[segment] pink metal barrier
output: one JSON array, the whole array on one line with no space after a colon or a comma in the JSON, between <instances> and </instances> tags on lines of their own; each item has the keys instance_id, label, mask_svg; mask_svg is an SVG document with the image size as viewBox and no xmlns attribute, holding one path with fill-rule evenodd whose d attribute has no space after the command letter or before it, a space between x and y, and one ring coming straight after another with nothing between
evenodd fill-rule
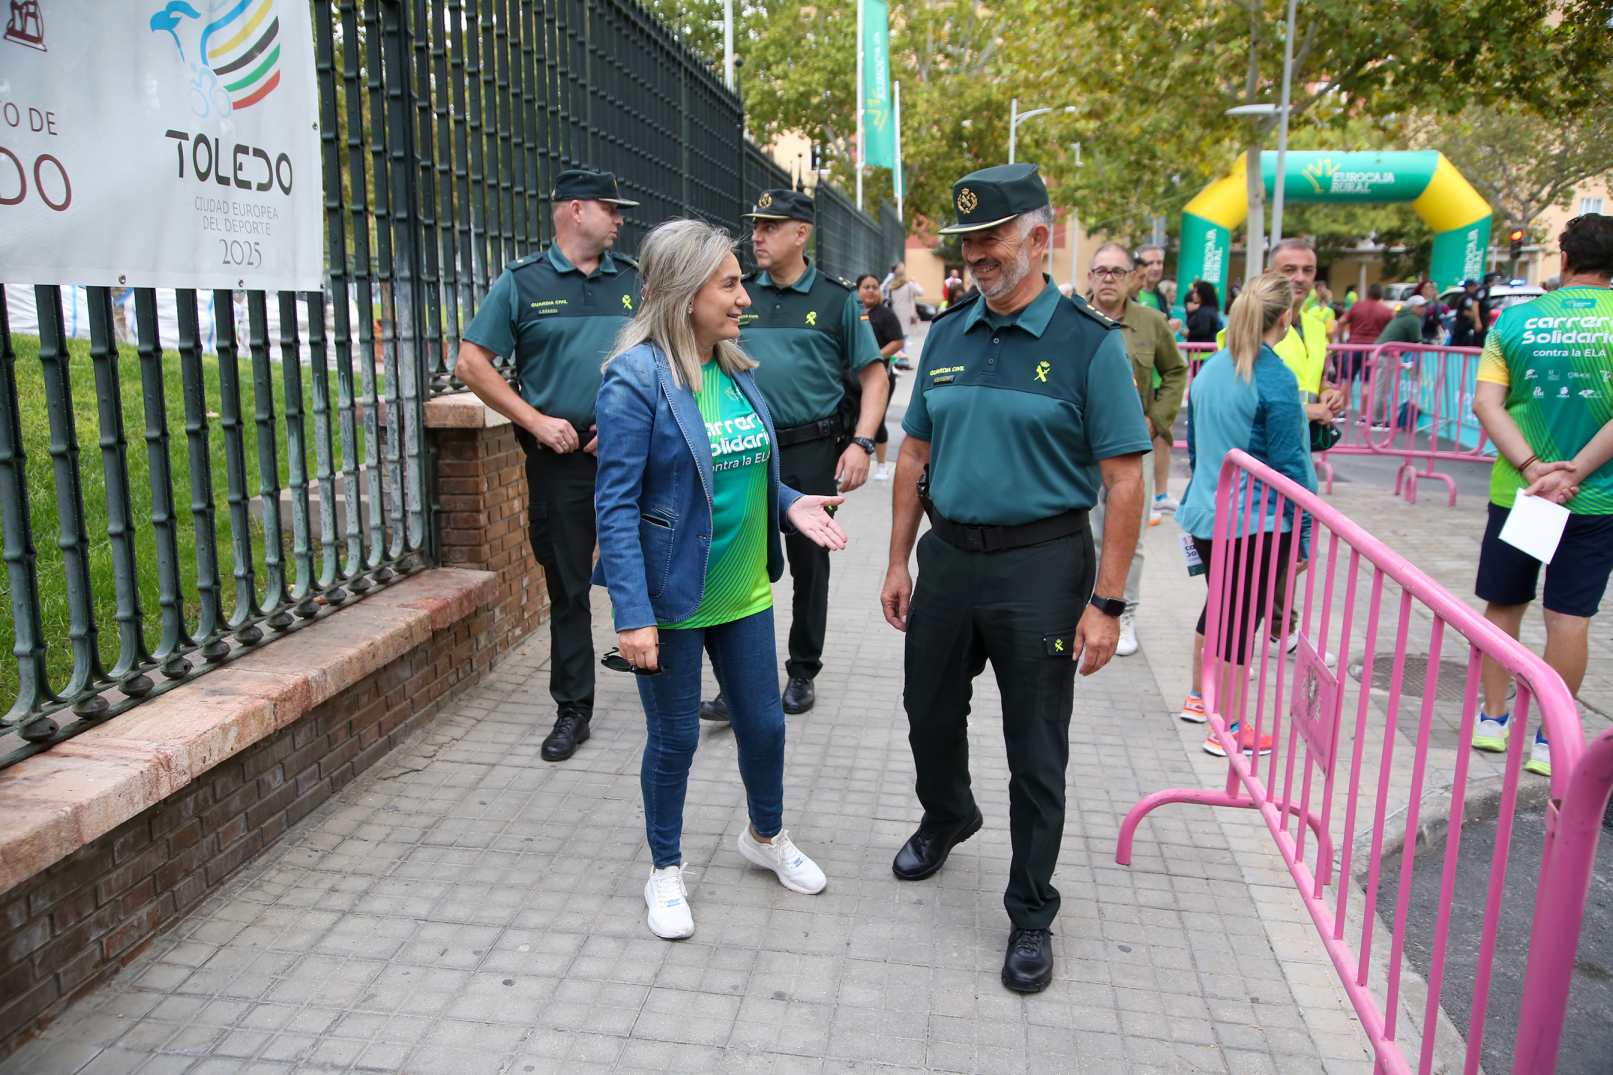
<instances>
[{"instance_id":1,"label":"pink metal barrier","mask_svg":"<svg viewBox=\"0 0 1613 1075\"><path fill-rule=\"evenodd\" d=\"M1438 481L1446 487L1448 503L1454 507L1457 494L1453 477L1437 468L1441 462L1492 462L1493 452L1471 409L1480 350L1429 345L1331 343L1324 379L1345 392L1345 408L1337 424L1341 437L1334 447L1316 456L1317 473L1325 491L1331 495L1334 477L1330 456L1386 456L1402 460L1395 474L1395 494L1415 504L1420 481ZM1188 392L1193 378L1215 348L1212 344L1179 344L1189 364ZM1173 449L1187 451L1186 437L1174 441Z\"/></svg>"},{"instance_id":2,"label":"pink metal barrier","mask_svg":"<svg viewBox=\"0 0 1613 1075\"><path fill-rule=\"evenodd\" d=\"M1229 759L1224 789L1169 789L1150 794L1132 807L1120 829L1115 859L1129 865L1136 827L1153 809L1171 802L1249 808L1263 818L1368 1037L1378 1072L1408 1073L1453 1070L1456 1054L1466 1075L1480 1067L1523 761L1538 725L1551 742L1552 776L1512 1068L1515 1075L1550 1075L1555 1063L1603 811L1613 790L1613 730L1586 747L1573 698L1548 666L1325 501L1238 450L1221 465L1210 571L1202 689L1212 735ZM1440 899L1432 925L1413 927L1410 916L1413 881L1429 851L1418 844L1423 807L1437 798L1448 798L1448 827L1439 875ZM1511 677L1516 689L1505 755L1479 755L1468 748L1480 710L1481 667L1492 660ZM1456 886L1464 808L1497 786L1496 827L1485 890ZM1441 1022L1445 980L1472 957L1472 1003L1458 1042ZM1450 948L1450 926L1456 915L1483 923L1477 953ZM1298 541L1272 539L1273 523L1309 515L1313 533L1303 555ZM1425 984L1403 973L1408 942L1429 954ZM1440 694L1446 677L1459 687L1459 700ZM1298 634L1292 656L1283 643Z\"/></svg>"},{"instance_id":3,"label":"pink metal barrier","mask_svg":"<svg viewBox=\"0 0 1613 1075\"><path fill-rule=\"evenodd\" d=\"M1329 381L1344 388L1347 399L1339 444L1317 458L1318 474L1330 494L1333 476L1330 455L1373 455L1399 458L1402 462L1396 473L1394 493L1415 504L1419 481L1434 480L1445 484L1449 504L1455 506L1456 490L1453 477L1437 469L1437 463L1459 461L1489 463L1493 458L1486 438L1471 410L1479 353L1478 349L1392 343L1381 345L1330 345Z\"/></svg>"}]
</instances>

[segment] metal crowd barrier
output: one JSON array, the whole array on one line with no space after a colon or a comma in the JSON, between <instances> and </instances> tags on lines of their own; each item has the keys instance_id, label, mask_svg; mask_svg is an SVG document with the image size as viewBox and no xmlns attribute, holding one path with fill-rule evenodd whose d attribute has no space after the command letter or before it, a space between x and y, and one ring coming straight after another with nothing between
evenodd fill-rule
<instances>
[{"instance_id":1,"label":"metal crowd barrier","mask_svg":"<svg viewBox=\"0 0 1613 1075\"><path fill-rule=\"evenodd\" d=\"M1395 474L1394 494L1416 503L1419 482L1436 481L1445 485L1449 505L1454 506L1457 494L1454 479L1437 468L1441 462L1493 462L1494 452L1472 410L1480 350L1476 349L1417 344L1334 344L1330 344L1325 380L1344 389L1347 403L1338 423L1340 439L1334 447L1316 456L1318 476L1326 493L1332 493L1334 475L1331 456L1385 456L1402 460ZM1212 344L1179 344L1189 365L1188 392L1200 366L1216 349ZM1174 441L1175 450L1187 450L1185 437Z\"/></svg>"},{"instance_id":2,"label":"metal crowd barrier","mask_svg":"<svg viewBox=\"0 0 1613 1075\"><path fill-rule=\"evenodd\" d=\"M1129 865L1136 827L1153 809L1171 802L1247 808L1261 815L1364 1029L1380 1072L1436 1071L1480 1069L1486 1028L1516 1019L1512 1072L1540 1075L1554 1070L1600 826L1613 784L1613 730L1586 747L1573 698L1552 669L1324 500L1239 451L1233 451L1219 473L1202 687L1211 732L1229 758L1224 789L1175 788L1149 794L1130 810L1120 830L1115 859ZM1519 809L1522 763L1538 726L1551 741L1552 766L1538 886L1517 888L1506 905L1508 854ZM1495 660L1513 677L1516 691L1505 756L1476 754L1468 747L1479 712L1481 662ZM1494 977L1503 907L1525 909L1533 921L1522 990L1514 993ZM1464 815L1496 816L1486 886L1457 885ZM1262 535L1259 520L1309 514L1314 526L1307 554ZM1427 846L1424 810L1446 798L1448 823L1443 850ZM1231 727L1254 727L1254 744L1270 735L1269 753L1242 752ZM1452 943L1451 924L1482 920L1479 944ZM1432 924L1411 920L1419 870L1426 872L1417 905L1432 914ZM1405 970L1408 949L1427 961L1421 979ZM1221 641L1252 635L1257 641L1240 654ZM1257 608L1270 628L1249 629ZM1460 977L1472 991L1444 987ZM1216 660L1223 649L1244 664Z\"/></svg>"}]
</instances>

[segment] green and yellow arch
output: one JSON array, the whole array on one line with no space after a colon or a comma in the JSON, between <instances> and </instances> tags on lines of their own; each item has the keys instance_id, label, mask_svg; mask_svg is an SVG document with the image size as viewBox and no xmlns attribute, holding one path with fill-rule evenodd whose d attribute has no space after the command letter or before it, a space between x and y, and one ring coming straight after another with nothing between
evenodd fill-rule
<instances>
[{"instance_id":1,"label":"green and yellow arch","mask_svg":"<svg viewBox=\"0 0 1613 1075\"><path fill-rule=\"evenodd\" d=\"M1408 202L1435 233L1430 275L1441 289L1484 274L1493 211L1468 181L1439 151L1346 152L1330 151L1288 151L1284 188L1285 202L1374 203ZM1178 274L1179 294L1185 295L1193 280L1206 279L1216 284L1220 294L1226 294L1231 233L1247 220L1246 157L1240 157L1233 172L1206 187L1184 208ZM1275 191L1275 153L1261 154L1261 171L1268 199Z\"/></svg>"}]
</instances>

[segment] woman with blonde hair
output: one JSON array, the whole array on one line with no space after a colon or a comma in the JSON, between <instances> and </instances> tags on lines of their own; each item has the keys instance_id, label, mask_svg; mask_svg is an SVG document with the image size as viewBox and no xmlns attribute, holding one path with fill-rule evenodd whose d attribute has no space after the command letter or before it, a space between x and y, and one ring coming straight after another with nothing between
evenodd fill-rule
<instances>
[{"instance_id":1,"label":"woman with blonde hair","mask_svg":"<svg viewBox=\"0 0 1613 1075\"><path fill-rule=\"evenodd\" d=\"M826 886L825 874L793 842L782 826L782 776L785 728L777 680L771 585L783 573L781 530L796 531L829 550L845 548L847 538L828 513L843 498L803 495L780 483L775 426L751 373L756 364L738 346L740 315L750 303L728 233L702 222L678 219L653 229L640 251L641 302L615 342L597 399L598 465L595 500L600 556L593 582L609 589L619 647L603 659L607 667L635 673L648 728L640 779L653 869L645 887L649 929L666 940L689 937L694 928L683 871L681 832L688 776L698 741L702 651L707 652L729 706L751 823L738 836L738 851L796 893L815 894Z\"/></svg>"},{"instance_id":2,"label":"woman with blonde hair","mask_svg":"<svg viewBox=\"0 0 1613 1075\"><path fill-rule=\"evenodd\" d=\"M1225 348L1210 357L1194 378L1188 400L1187 439L1191 476L1175 518L1188 534L1203 565L1209 566L1216 527L1216 497L1222 461L1230 450L1240 449L1308 489L1317 489L1307 422L1295 375L1272 348L1288 332L1293 316L1293 287L1285 275L1268 272L1247 285L1230 306ZM1259 517L1239 521L1237 532L1249 535L1233 541L1226 563L1241 587L1242 616L1233 615L1219 647L1220 674L1229 677L1233 689L1217 691L1229 703L1223 712L1241 714L1250 646L1265 610L1267 566L1276 558L1282 578L1296 522L1292 503L1278 516L1275 493L1262 511L1258 504L1246 508ZM1207 717L1201 694L1207 604L1199 616L1194 643L1193 682L1179 716L1190 723L1206 723ZM1232 723L1229 730L1243 752L1270 753L1271 737L1264 734L1256 744L1253 729ZM1299 568L1307 557L1309 517L1299 518ZM1207 753L1225 756L1219 740L1210 735L1203 745Z\"/></svg>"}]
</instances>

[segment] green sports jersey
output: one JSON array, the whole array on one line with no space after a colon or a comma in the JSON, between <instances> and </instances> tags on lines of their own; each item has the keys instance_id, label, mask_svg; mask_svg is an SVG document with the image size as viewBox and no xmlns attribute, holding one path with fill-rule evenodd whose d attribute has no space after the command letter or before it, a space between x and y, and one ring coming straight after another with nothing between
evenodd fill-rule
<instances>
[{"instance_id":1,"label":"green sports jersey","mask_svg":"<svg viewBox=\"0 0 1613 1075\"><path fill-rule=\"evenodd\" d=\"M1571 286L1550 292L1535 300L1505 309L1486 338L1479 379L1502 384L1507 388L1506 408L1536 455L1545 462L1572 459L1613 417L1613 290ZM1580 515L1613 515L1613 461L1586 477L1568 508ZM1492 471L1491 501L1499 506L1511 507L1518 491L1528 484L1506 460L1498 457Z\"/></svg>"},{"instance_id":2,"label":"green sports jersey","mask_svg":"<svg viewBox=\"0 0 1613 1075\"><path fill-rule=\"evenodd\" d=\"M702 367L702 387L695 397L707 431L713 462L713 527L702 599L693 616L679 622L658 624L662 628L683 629L715 626L750 616L771 607L772 595L767 562L769 462L772 448L765 424L730 376L712 361Z\"/></svg>"}]
</instances>

